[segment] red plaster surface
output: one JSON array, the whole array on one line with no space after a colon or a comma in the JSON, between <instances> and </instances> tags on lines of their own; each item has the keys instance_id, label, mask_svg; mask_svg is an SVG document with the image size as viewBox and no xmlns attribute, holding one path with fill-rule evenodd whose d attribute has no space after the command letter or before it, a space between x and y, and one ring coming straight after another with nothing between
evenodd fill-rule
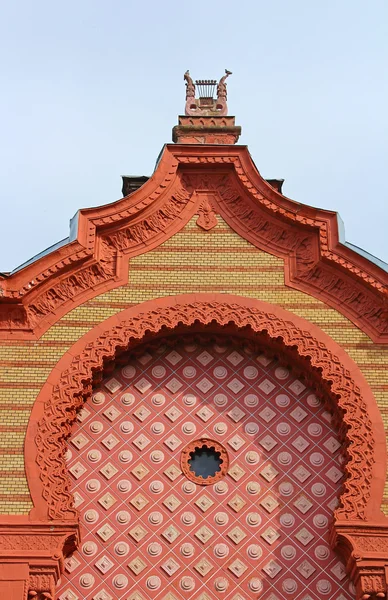
<instances>
[{"instance_id":1,"label":"red plaster surface","mask_svg":"<svg viewBox=\"0 0 388 600\"><path fill-rule=\"evenodd\" d=\"M176 598L250 600L318 599L349 600L355 597L354 589L345 575L343 564L329 546L329 524L340 488L342 476L340 448L328 414L312 390L305 387L290 370L262 354L248 353L239 345L219 345L203 338L197 344L183 340L169 347L147 348L122 369L118 369L105 379L81 411L68 446L68 466L72 474L73 490L81 517L82 542L78 551L68 558L57 595L60 600L163 599L169 594ZM181 451L192 441L202 438L216 439L227 448L230 462L228 474L214 485L200 486L188 480L180 470Z\"/></svg>"}]
</instances>

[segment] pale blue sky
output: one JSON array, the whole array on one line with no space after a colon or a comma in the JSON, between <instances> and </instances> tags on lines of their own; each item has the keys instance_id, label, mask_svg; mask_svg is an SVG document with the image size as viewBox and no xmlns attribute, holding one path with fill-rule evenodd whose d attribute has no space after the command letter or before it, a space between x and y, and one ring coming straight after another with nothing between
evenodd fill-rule
<instances>
[{"instance_id":1,"label":"pale blue sky","mask_svg":"<svg viewBox=\"0 0 388 600\"><path fill-rule=\"evenodd\" d=\"M234 72L228 83L230 113L244 130L240 142L247 145L260 172L265 178L285 178L284 194L300 202L338 211L345 223L346 239L388 262L388 179L386 175L388 159L388 0L250 0L211 2L104 0L52 1L0 0L0 58L2 86L0 97L0 171L2 222L0 242L0 270L7 272L68 234L68 222L78 208L108 203L121 197L121 174L150 174L163 144L171 141L171 129L184 109L184 71L189 68L193 78L219 78L226 67Z\"/></svg>"}]
</instances>

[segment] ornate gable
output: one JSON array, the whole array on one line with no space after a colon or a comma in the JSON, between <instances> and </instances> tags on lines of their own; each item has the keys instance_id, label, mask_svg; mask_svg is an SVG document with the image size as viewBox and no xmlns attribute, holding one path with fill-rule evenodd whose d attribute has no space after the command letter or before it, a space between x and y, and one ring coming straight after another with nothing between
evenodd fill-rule
<instances>
[{"instance_id":1,"label":"ornate gable","mask_svg":"<svg viewBox=\"0 0 388 600\"><path fill-rule=\"evenodd\" d=\"M261 177L252 161L247 148L242 146L182 144L166 146L155 173L142 187L117 202L94 209L80 210L77 239L0 281L2 294L0 300L0 332L3 337L20 337L33 339L40 336L59 318L69 310L98 294L127 283L127 260L155 248L180 230L197 213L198 225L210 231L219 214L239 234L258 248L285 260L285 279L288 286L308 293L337 309L377 342L388 343L388 274L379 267L340 242L336 213L301 205L285 197Z\"/></svg>"}]
</instances>

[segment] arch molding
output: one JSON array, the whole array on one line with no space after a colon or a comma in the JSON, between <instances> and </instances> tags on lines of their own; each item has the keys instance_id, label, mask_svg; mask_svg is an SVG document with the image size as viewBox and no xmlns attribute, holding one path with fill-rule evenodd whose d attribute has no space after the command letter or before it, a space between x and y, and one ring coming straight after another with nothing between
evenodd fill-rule
<instances>
[{"instance_id":1,"label":"arch molding","mask_svg":"<svg viewBox=\"0 0 388 600\"><path fill-rule=\"evenodd\" d=\"M380 511L385 475L385 438L380 414L370 389L358 368L342 349L317 327L279 308L260 301L221 294L199 294L163 298L132 307L100 324L78 341L64 356L53 371L36 401L30 420L25 447L27 475L34 504L30 519L38 519L50 523L77 523L78 514L74 507L64 455L67 440L78 411L92 391L93 378L115 359L116 355L150 336L164 335L185 328L212 327L227 328L232 325L244 336L265 336L267 340L289 352L295 352L329 391L346 449L347 461L344 468L346 477L339 505L335 512L332 539L333 546L337 546L356 585L358 598L373 598L386 591L386 565L388 561L388 533L386 520Z\"/></svg>"}]
</instances>

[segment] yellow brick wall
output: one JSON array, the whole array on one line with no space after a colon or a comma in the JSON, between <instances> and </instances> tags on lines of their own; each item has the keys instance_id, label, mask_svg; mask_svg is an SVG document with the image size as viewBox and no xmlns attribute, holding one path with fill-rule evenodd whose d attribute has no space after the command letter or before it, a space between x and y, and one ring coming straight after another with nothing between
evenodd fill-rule
<instances>
[{"instance_id":1,"label":"yellow brick wall","mask_svg":"<svg viewBox=\"0 0 388 600\"><path fill-rule=\"evenodd\" d=\"M183 230L159 247L129 261L129 284L96 297L71 311L61 319L37 342L6 342L0 343L0 487L0 512L4 514L26 513L31 507L23 461L23 441L32 405L51 369L69 347L96 324L130 306L153 298L184 293L219 291L258 299L276 304L316 324L345 349L358 365L371 386L381 410L385 426L388 432L388 348L373 344L369 338L340 313L307 294L287 288L284 283L283 260L258 250L235 233L220 218L218 226L208 233L196 226L195 217ZM388 515L388 485L383 508Z\"/></svg>"}]
</instances>

